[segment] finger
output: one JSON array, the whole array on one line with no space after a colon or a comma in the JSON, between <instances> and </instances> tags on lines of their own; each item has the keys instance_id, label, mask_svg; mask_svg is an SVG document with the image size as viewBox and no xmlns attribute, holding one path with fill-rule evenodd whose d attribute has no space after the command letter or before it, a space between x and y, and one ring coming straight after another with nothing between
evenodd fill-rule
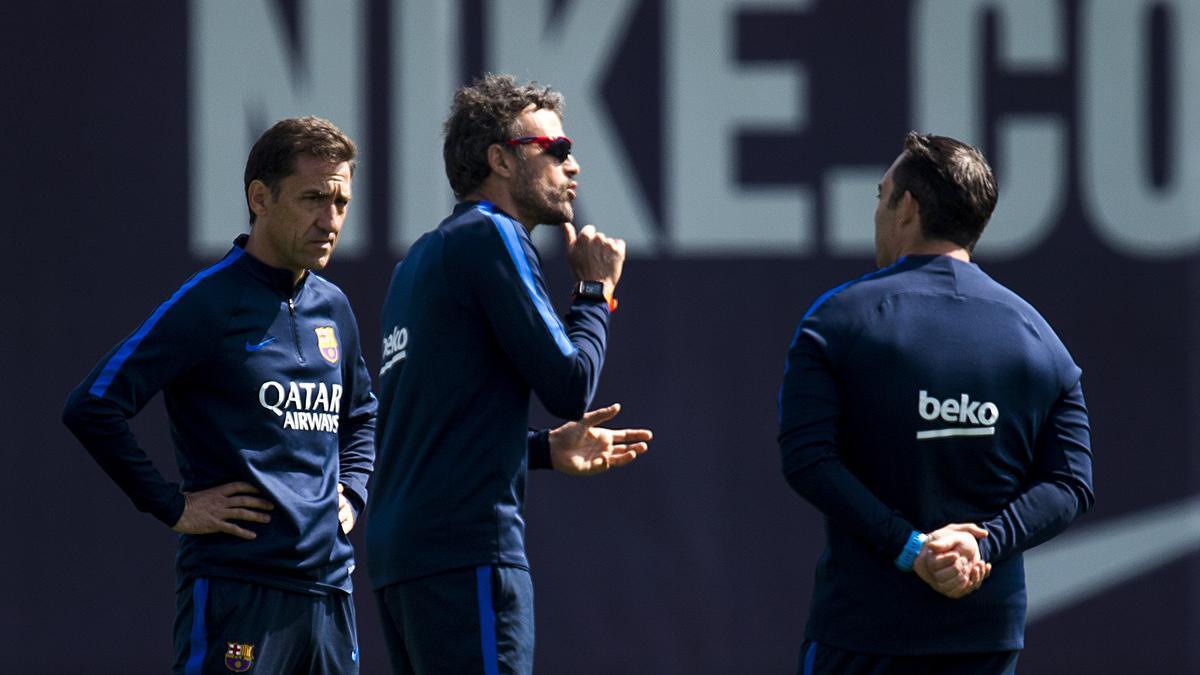
<instances>
[{"instance_id":1,"label":"finger","mask_svg":"<svg viewBox=\"0 0 1200 675\"><path fill-rule=\"evenodd\" d=\"M631 452L637 455L639 455L648 451L648 444L644 442L638 442L640 443L626 444L616 444L612 447L611 454L623 454Z\"/></svg>"},{"instance_id":2,"label":"finger","mask_svg":"<svg viewBox=\"0 0 1200 675\"><path fill-rule=\"evenodd\" d=\"M224 520L238 520L262 523L269 523L271 519L270 515L258 511L247 509L238 508L234 509L230 509L228 515L225 516Z\"/></svg>"},{"instance_id":3,"label":"finger","mask_svg":"<svg viewBox=\"0 0 1200 675\"><path fill-rule=\"evenodd\" d=\"M650 441L653 437L652 431L647 429L623 429L619 430L613 430L612 434L613 442L616 443L646 441Z\"/></svg>"},{"instance_id":4,"label":"finger","mask_svg":"<svg viewBox=\"0 0 1200 675\"><path fill-rule=\"evenodd\" d=\"M610 467L610 462L608 456L602 455L591 460L589 468L594 472L600 472L606 470Z\"/></svg>"},{"instance_id":5,"label":"finger","mask_svg":"<svg viewBox=\"0 0 1200 675\"><path fill-rule=\"evenodd\" d=\"M978 549L973 536L963 531L952 536L940 536L929 540L926 544L933 552L941 554L954 553L961 556L974 556Z\"/></svg>"},{"instance_id":6,"label":"finger","mask_svg":"<svg viewBox=\"0 0 1200 675\"><path fill-rule=\"evenodd\" d=\"M339 483L337 486L337 492L340 494L344 493L344 485Z\"/></svg>"},{"instance_id":7,"label":"finger","mask_svg":"<svg viewBox=\"0 0 1200 675\"><path fill-rule=\"evenodd\" d=\"M955 565L955 557L935 557L931 556L927 561L927 564L931 572L954 567Z\"/></svg>"},{"instance_id":8,"label":"finger","mask_svg":"<svg viewBox=\"0 0 1200 675\"><path fill-rule=\"evenodd\" d=\"M936 589L949 597L956 598L962 597L973 590L974 586L967 580L957 580L939 584Z\"/></svg>"},{"instance_id":9,"label":"finger","mask_svg":"<svg viewBox=\"0 0 1200 675\"><path fill-rule=\"evenodd\" d=\"M966 595L973 589L968 585L955 585L951 586L940 587L935 590L953 599L958 599Z\"/></svg>"},{"instance_id":10,"label":"finger","mask_svg":"<svg viewBox=\"0 0 1200 675\"><path fill-rule=\"evenodd\" d=\"M931 558L937 561L951 560L952 561L962 557L961 552L956 548L951 547L951 548L939 551L934 548L929 549Z\"/></svg>"},{"instance_id":11,"label":"finger","mask_svg":"<svg viewBox=\"0 0 1200 675\"><path fill-rule=\"evenodd\" d=\"M216 528L220 531L247 540L252 540L257 538L256 533L238 526L228 521L221 521Z\"/></svg>"},{"instance_id":12,"label":"finger","mask_svg":"<svg viewBox=\"0 0 1200 675\"><path fill-rule=\"evenodd\" d=\"M627 465L636 459L639 453L631 451L630 452L616 453L611 454L608 458L608 462L609 468L616 468Z\"/></svg>"},{"instance_id":13,"label":"finger","mask_svg":"<svg viewBox=\"0 0 1200 675\"><path fill-rule=\"evenodd\" d=\"M968 589L968 587L958 586L951 586L947 587L935 587L936 591L952 599L958 599L962 597Z\"/></svg>"},{"instance_id":14,"label":"finger","mask_svg":"<svg viewBox=\"0 0 1200 675\"><path fill-rule=\"evenodd\" d=\"M930 568L932 575L939 583L958 577L960 572L956 566L951 565L943 567Z\"/></svg>"},{"instance_id":15,"label":"finger","mask_svg":"<svg viewBox=\"0 0 1200 675\"><path fill-rule=\"evenodd\" d=\"M936 582L940 585L946 584L954 580L959 578L959 570L954 567L948 567L934 570L932 575Z\"/></svg>"},{"instance_id":16,"label":"finger","mask_svg":"<svg viewBox=\"0 0 1200 675\"><path fill-rule=\"evenodd\" d=\"M587 238L594 238L596 232L596 228L591 224L586 224L579 232L579 236Z\"/></svg>"},{"instance_id":17,"label":"finger","mask_svg":"<svg viewBox=\"0 0 1200 675\"><path fill-rule=\"evenodd\" d=\"M563 222L562 227L563 233L566 245L569 247L574 245L577 237L575 229L572 223L568 222Z\"/></svg>"},{"instance_id":18,"label":"finger","mask_svg":"<svg viewBox=\"0 0 1200 675\"><path fill-rule=\"evenodd\" d=\"M259 493L259 490L253 485L246 482L237 481L225 484L219 487L219 494L226 496L230 496L235 494L248 493Z\"/></svg>"},{"instance_id":19,"label":"finger","mask_svg":"<svg viewBox=\"0 0 1200 675\"><path fill-rule=\"evenodd\" d=\"M622 239L617 238L613 240L614 248L623 258L626 251L626 242Z\"/></svg>"},{"instance_id":20,"label":"finger","mask_svg":"<svg viewBox=\"0 0 1200 675\"><path fill-rule=\"evenodd\" d=\"M966 586L962 591L962 595L966 595L972 593L978 589L982 583L982 579L972 579Z\"/></svg>"},{"instance_id":21,"label":"finger","mask_svg":"<svg viewBox=\"0 0 1200 675\"><path fill-rule=\"evenodd\" d=\"M961 559L956 559L953 564L936 567L935 574L943 578L948 578L953 576L957 576L966 579L970 569L970 565Z\"/></svg>"},{"instance_id":22,"label":"finger","mask_svg":"<svg viewBox=\"0 0 1200 675\"><path fill-rule=\"evenodd\" d=\"M919 561L914 564L914 573L919 577L921 581L932 587L934 582L927 568Z\"/></svg>"},{"instance_id":23,"label":"finger","mask_svg":"<svg viewBox=\"0 0 1200 675\"><path fill-rule=\"evenodd\" d=\"M619 413L621 408L619 402L612 405L585 413L579 423L589 427L598 425L611 419Z\"/></svg>"},{"instance_id":24,"label":"finger","mask_svg":"<svg viewBox=\"0 0 1200 675\"><path fill-rule=\"evenodd\" d=\"M259 498L244 496L237 496L226 499L225 506L230 507L238 507L268 510L273 510L273 503L263 499Z\"/></svg>"},{"instance_id":25,"label":"finger","mask_svg":"<svg viewBox=\"0 0 1200 675\"><path fill-rule=\"evenodd\" d=\"M983 574L983 567L980 565L975 565L970 570L968 576L968 580L971 587L976 587L981 583Z\"/></svg>"},{"instance_id":26,"label":"finger","mask_svg":"<svg viewBox=\"0 0 1200 675\"><path fill-rule=\"evenodd\" d=\"M958 557L960 553L959 549L954 545L939 541L935 541L929 540L924 545L924 549L929 551L930 558L941 559L948 557Z\"/></svg>"}]
</instances>

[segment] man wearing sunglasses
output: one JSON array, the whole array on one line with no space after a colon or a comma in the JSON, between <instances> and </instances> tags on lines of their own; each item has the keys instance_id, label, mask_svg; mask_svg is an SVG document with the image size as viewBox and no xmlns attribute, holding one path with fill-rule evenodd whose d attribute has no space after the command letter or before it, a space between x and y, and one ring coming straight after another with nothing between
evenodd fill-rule
<instances>
[{"instance_id":1,"label":"man wearing sunglasses","mask_svg":"<svg viewBox=\"0 0 1200 675\"><path fill-rule=\"evenodd\" d=\"M523 507L527 468L554 468L568 474L593 474L630 462L648 447L649 430L607 430L594 426L617 414L618 405L587 413L603 364L609 322L625 255L625 242L602 234L589 225L576 232L572 224L579 169L562 126L562 97L548 88L518 84L511 76L488 75L457 91L445 131L444 157L447 176L459 202L450 216L415 243L395 271L382 312L384 342L380 381L380 454L367 529L369 571L378 598L395 673L524 673L532 671L534 633L532 587L524 546ZM540 223L561 227L575 288L565 320L560 321L548 297L530 232ZM527 427L531 390L550 413L572 421L552 431L531 432Z\"/></svg>"}]
</instances>

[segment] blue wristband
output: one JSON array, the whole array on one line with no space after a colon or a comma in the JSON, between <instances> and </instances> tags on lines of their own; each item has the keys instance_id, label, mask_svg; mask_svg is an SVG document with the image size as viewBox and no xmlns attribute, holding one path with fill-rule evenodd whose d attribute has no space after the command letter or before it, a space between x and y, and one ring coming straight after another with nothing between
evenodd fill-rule
<instances>
[{"instance_id":1,"label":"blue wristband","mask_svg":"<svg viewBox=\"0 0 1200 675\"><path fill-rule=\"evenodd\" d=\"M927 535L914 530L911 534L907 542L895 562L896 567L902 571L907 572L912 571L915 560L924 543L928 539Z\"/></svg>"}]
</instances>

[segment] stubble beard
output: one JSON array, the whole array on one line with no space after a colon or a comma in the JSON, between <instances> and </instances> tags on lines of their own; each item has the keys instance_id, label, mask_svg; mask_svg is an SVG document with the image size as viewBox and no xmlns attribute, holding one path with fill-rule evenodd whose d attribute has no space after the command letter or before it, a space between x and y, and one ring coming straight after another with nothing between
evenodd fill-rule
<instances>
[{"instance_id":1,"label":"stubble beard","mask_svg":"<svg viewBox=\"0 0 1200 675\"><path fill-rule=\"evenodd\" d=\"M545 224L554 225L573 221L573 206L568 196L566 187L558 188L548 185L539 191L538 181L526 168L523 162L518 165L516 183L511 194L513 200L523 217L531 221L531 225Z\"/></svg>"}]
</instances>

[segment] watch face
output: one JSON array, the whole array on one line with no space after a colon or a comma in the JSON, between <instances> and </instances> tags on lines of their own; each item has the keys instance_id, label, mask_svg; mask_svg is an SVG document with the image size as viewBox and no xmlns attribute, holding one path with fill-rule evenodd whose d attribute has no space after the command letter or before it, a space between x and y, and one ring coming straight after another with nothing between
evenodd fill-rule
<instances>
[{"instance_id":1,"label":"watch face","mask_svg":"<svg viewBox=\"0 0 1200 675\"><path fill-rule=\"evenodd\" d=\"M604 289L603 283L594 281L584 281L582 284L582 294L585 295L597 297L603 297Z\"/></svg>"}]
</instances>

